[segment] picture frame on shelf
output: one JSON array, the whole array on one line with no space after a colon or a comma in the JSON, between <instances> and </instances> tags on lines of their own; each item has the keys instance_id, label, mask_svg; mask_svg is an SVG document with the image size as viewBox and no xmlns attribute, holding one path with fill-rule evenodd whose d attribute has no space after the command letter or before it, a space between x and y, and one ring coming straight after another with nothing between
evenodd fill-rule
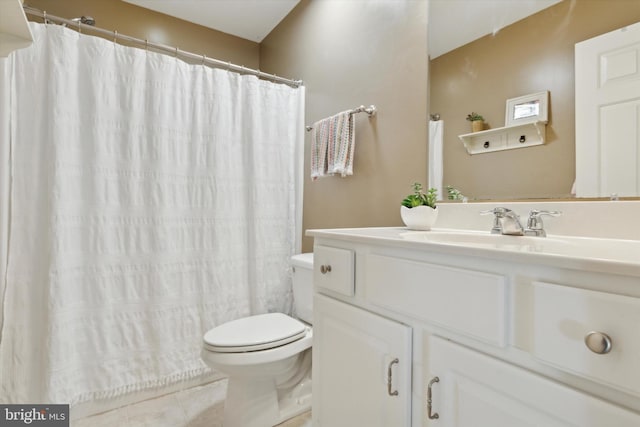
<instances>
[{"instance_id":1,"label":"picture frame on shelf","mask_svg":"<svg viewBox=\"0 0 640 427\"><path fill-rule=\"evenodd\" d=\"M534 122L548 122L548 111L549 91L543 91L506 100L506 107L505 126L510 126Z\"/></svg>"}]
</instances>

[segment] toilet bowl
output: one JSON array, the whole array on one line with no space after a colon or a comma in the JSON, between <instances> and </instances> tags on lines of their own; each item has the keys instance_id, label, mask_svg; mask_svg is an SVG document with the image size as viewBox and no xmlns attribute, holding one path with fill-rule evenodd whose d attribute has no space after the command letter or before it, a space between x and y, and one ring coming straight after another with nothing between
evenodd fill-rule
<instances>
[{"instance_id":1,"label":"toilet bowl","mask_svg":"<svg viewBox=\"0 0 640 427\"><path fill-rule=\"evenodd\" d=\"M297 319L281 313L267 313L234 320L215 327L205 334L201 357L207 365L227 375L229 379L223 422L223 427L259 427L274 426L310 409L311 403L311 354L312 332L311 324L313 254L300 254L292 257L292 263L295 312Z\"/></svg>"}]
</instances>

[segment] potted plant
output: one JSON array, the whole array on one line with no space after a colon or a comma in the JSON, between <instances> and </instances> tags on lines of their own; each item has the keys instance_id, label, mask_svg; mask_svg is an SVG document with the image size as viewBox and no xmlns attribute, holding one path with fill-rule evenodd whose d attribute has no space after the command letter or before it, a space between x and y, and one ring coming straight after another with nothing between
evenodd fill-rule
<instances>
[{"instance_id":1,"label":"potted plant","mask_svg":"<svg viewBox=\"0 0 640 427\"><path fill-rule=\"evenodd\" d=\"M472 126L472 132L476 132L481 131L484 129L484 120L483 116L477 113L473 112L469 114L468 114L466 118L466 120L470 121Z\"/></svg>"},{"instance_id":2,"label":"potted plant","mask_svg":"<svg viewBox=\"0 0 640 427\"><path fill-rule=\"evenodd\" d=\"M437 209L436 205L437 191L435 188L429 188L425 194L421 184L416 182L412 186L413 190L413 194L408 195L401 203L401 217L406 226L410 229L415 230L430 230L432 226L435 222L437 217Z\"/></svg>"},{"instance_id":3,"label":"potted plant","mask_svg":"<svg viewBox=\"0 0 640 427\"><path fill-rule=\"evenodd\" d=\"M467 201L467 197L462 194L458 189L453 187L449 185L445 187L448 195L448 200L462 201L465 202Z\"/></svg>"}]
</instances>

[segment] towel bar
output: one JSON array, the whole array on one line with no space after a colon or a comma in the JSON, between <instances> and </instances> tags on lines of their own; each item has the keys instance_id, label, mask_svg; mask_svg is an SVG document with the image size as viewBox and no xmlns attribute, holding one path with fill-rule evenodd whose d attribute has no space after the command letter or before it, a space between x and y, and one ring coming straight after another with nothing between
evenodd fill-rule
<instances>
[{"instance_id":1,"label":"towel bar","mask_svg":"<svg viewBox=\"0 0 640 427\"><path fill-rule=\"evenodd\" d=\"M370 118L376 115L377 110L375 106L376 105L371 105L368 107L364 107L366 106L362 105L349 111L350 114L354 114L363 112L367 113L368 117ZM310 131L314 128L311 126L306 126L306 131Z\"/></svg>"}]
</instances>

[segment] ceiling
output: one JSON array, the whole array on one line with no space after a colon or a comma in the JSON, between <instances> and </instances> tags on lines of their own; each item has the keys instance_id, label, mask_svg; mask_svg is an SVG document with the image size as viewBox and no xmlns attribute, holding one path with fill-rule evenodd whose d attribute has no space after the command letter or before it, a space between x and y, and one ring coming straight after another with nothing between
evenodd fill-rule
<instances>
[{"instance_id":1,"label":"ceiling","mask_svg":"<svg viewBox=\"0 0 640 427\"><path fill-rule=\"evenodd\" d=\"M301 0L123 0L123 1L172 16L242 38L260 43Z\"/></svg>"},{"instance_id":2,"label":"ceiling","mask_svg":"<svg viewBox=\"0 0 640 427\"><path fill-rule=\"evenodd\" d=\"M432 59L486 35L496 33L501 29L526 17L561 1L562 0L430 0L429 19L429 55Z\"/></svg>"},{"instance_id":3,"label":"ceiling","mask_svg":"<svg viewBox=\"0 0 640 427\"><path fill-rule=\"evenodd\" d=\"M430 0L429 23L429 57L434 58L483 36L493 33L523 18L557 3L562 0ZM284 19L300 0L122 0L130 3L259 43ZM360 1L397 1L395 0L356 0ZM332 0L337 2L355 0Z\"/></svg>"}]
</instances>

